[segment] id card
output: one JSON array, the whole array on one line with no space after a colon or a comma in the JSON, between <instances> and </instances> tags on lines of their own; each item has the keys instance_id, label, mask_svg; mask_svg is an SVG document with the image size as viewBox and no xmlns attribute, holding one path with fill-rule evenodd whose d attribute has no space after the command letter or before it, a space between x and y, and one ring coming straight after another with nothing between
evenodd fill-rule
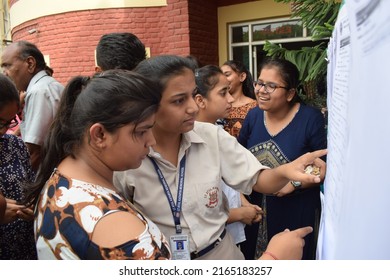
<instances>
[{"instance_id":1,"label":"id card","mask_svg":"<svg viewBox=\"0 0 390 280\"><path fill-rule=\"evenodd\" d=\"M172 259L175 260L190 260L190 253L189 240L188 235L174 235L170 237L170 246L172 254Z\"/></svg>"}]
</instances>

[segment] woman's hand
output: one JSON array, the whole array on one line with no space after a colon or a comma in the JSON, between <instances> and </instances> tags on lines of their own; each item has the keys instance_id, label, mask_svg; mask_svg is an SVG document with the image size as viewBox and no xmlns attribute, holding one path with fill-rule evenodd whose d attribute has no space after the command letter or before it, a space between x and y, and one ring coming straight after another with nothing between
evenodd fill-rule
<instances>
[{"instance_id":1,"label":"woman's hand","mask_svg":"<svg viewBox=\"0 0 390 280\"><path fill-rule=\"evenodd\" d=\"M17 212L18 217L26 221L32 221L34 218L34 213L33 206L29 207L25 207L24 205L24 207L19 209Z\"/></svg>"},{"instance_id":2,"label":"woman's hand","mask_svg":"<svg viewBox=\"0 0 390 280\"><path fill-rule=\"evenodd\" d=\"M18 204L17 201L16 201L12 199L6 198L6 208L2 222L4 224L6 224L14 221L19 218L24 219L22 220L30 221L34 219L34 214L32 208L27 208L26 206Z\"/></svg>"},{"instance_id":3,"label":"woman's hand","mask_svg":"<svg viewBox=\"0 0 390 280\"><path fill-rule=\"evenodd\" d=\"M325 149L305 154L293 161L289 163L284 164L272 169L265 169L260 172L256 184L252 187L255 191L266 194L271 194L280 191L290 181L298 181L302 183L306 183L317 184L323 181L326 173L326 163L319 158L327 154L327 150ZM306 173L305 170L309 165L313 166L315 170L319 170L319 175L315 175Z\"/></svg>"},{"instance_id":4,"label":"woman's hand","mask_svg":"<svg viewBox=\"0 0 390 280\"><path fill-rule=\"evenodd\" d=\"M262 219L263 211L260 207L256 205L251 204L249 205L243 206L239 208L241 212L241 222L242 222L248 225L251 225L258 222Z\"/></svg>"},{"instance_id":5,"label":"woman's hand","mask_svg":"<svg viewBox=\"0 0 390 280\"><path fill-rule=\"evenodd\" d=\"M298 181L306 183L319 183L323 181L326 173L326 164L320 157L326 155L327 151L325 148L324 150L320 150L313 152L304 154L295 160L287 164L280 166L285 168L284 172L285 172L286 177L293 181ZM314 168L319 170L320 174L312 174L305 172L305 169L311 165L318 168Z\"/></svg>"},{"instance_id":6,"label":"woman's hand","mask_svg":"<svg viewBox=\"0 0 390 280\"><path fill-rule=\"evenodd\" d=\"M304 227L291 231L287 229L273 236L268 245L266 251L260 258L262 260L270 260L274 259L283 260L301 260L303 253L303 248L305 244L304 237L313 231L313 227Z\"/></svg>"},{"instance_id":7,"label":"woman's hand","mask_svg":"<svg viewBox=\"0 0 390 280\"><path fill-rule=\"evenodd\" d=\"M281 190L273 194L278 197L282 197L295 191L295 189L293 185L289 182L281 189Z\"/></svg>"},{"instance_id":8,"label":"woman's hand","mask_svg":"<svg viewBox=\"0 0 390 280\"><path fill-rule=\"evenodd\" d=\"M242 210L249 214L247 215L243 215L243 217L239 220L247 225L251 225L260 221L263 217L264 212L263 212L262 208L257 205L253 204L250 203L245 197L242 193L240 193L241 205L242 205L239 209L244 209ZM250 207L248 208L243 208L245 207Z\"/></svg>"}]
</instances>

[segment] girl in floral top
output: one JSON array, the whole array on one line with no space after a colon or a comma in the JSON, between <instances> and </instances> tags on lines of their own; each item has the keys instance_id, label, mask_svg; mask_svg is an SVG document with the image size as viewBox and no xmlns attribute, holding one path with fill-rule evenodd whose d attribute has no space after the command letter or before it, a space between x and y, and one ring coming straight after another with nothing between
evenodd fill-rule
<instances>
[{"instance_id":1,"label":"girl in floral top","mask_svg":"<svg viewBox=\"0 0 390 280\"><path fill-rule=\"evenodd\" d=\"M140 75L122 70L113 70L105 72L90 80L84 77L76 77L71 80L65 89L59 110L44 146L44 159L35 185L29 190L28 201L36 204L35 235L39 259L170 259L170 251L165 238L156 226L118 193L113 184L113 171L137 168L149 152L149 147L156 143L151 130L155 120L154 115L158 107L159 99L159 89Z\"/></svg>"}]
</instances>

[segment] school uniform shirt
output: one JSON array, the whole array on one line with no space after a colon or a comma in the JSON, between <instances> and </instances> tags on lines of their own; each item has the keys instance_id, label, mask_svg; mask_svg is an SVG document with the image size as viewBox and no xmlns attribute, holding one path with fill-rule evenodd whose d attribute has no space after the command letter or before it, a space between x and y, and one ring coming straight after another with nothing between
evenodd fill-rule
<instances>
[{"instance_id":1,"label":"school uniform shirt","mask_svg":"<svg viewBox=\"0 0 390 280\"><path fill-rule=\"evenodd\" d=\"M221 178L231 187L246 194L250 194L259 174L260 170L267 168L259 163L257 159L246 149L238 143L236 139L221 128L209 123L196 122L193 130L183 134L182 140L178 156L178 163L186 155L185 175L180 222L183 232L189 236L190 244L190 252L199 251L211 244L218 238L224 229L229 213L224 205ZM115 185L123 191L125 196L133 196L134 204L148 217L155 222L163 233L168 238L176 233L172 214L170 206L161 183L151 160L147 157L138 169L115 173ZM177 195L180 165L175 166L163 158L151 148L149 155L156 161L169 187L175 203L177 202Z\"/></svg>"}]
</instances>

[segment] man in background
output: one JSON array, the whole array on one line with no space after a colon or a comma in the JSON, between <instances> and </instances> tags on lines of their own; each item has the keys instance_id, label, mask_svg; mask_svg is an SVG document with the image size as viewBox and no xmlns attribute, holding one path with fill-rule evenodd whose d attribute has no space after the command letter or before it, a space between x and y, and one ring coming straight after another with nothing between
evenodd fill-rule
<instances>
[{"instance_id":1,"label":"man in background","mask_svg":"<svg viewBox=\"0 0 390 280\"><path fill-rule=\"evenodd\" d=\"M64 88L59 82L52 77L53 70L46 65L42 52L32 43L25 41L19 41L13 43L5 48L2 55L1 66L5 75L11 78L20 92L26 91L25 102L23 110L23 118L20 125L21 136L29 151L33 169L37 171L41 162L40 155L41 147L47 134L56 112L62 92Z\"/></svg>"}]
</instances>

